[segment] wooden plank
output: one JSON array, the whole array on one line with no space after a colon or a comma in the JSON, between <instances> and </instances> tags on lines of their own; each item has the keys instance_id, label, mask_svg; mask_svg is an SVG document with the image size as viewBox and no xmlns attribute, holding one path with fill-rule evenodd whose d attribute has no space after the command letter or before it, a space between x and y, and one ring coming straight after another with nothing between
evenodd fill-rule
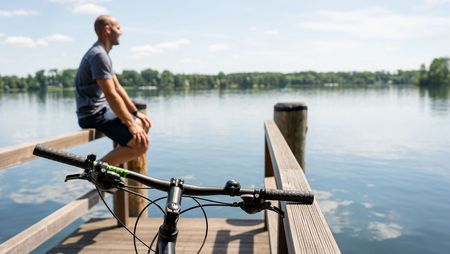
<instances>
[{"instance_id":1,"label":"wooden plank","mask_svg":"<svg viewBox=\"0 0 450 254\"><path fill-rule=\"evenodd\" d=\"M268 231L270 247L271 253L273 254L277 253L278 249L278 227L279 215L273 212L265 210L266 226ZM277 189L276 183L274 177L265 177L265 188ZM279 202L273 201L272 200L272 204L276 206L279 206Z\"/></svg>"},{"instance_id":2,"label":"wooden plank","mask_svg":"<svg viewBox=\"0 0 450 254\"><path fill-rule=\"evenodd\" d=\"M269 150L268 149L267 140L265 137L265 159L264 163L265 169L265 177L270 177L274 176L274 174Z\"/></svg>"},{"instance_id":3,"label":"wooden plank","mask_svg":"<svg viewBox=\"0 0 450 254\"><path fill-rule=\"evenodd\" d=\"M201 253L270 253L268 238L268 234L264 227L263 220L241 220L217 218L209 218L209 231L207 240ZM134 253L132 236L122 228L115 227L115 221L112 217L107 219L93 219L82 225L78 230L49 252L50 253ZM205 231L205 224L203 218L180 218L178 226L179 230L179 234L176 247L177 253L196 253L201 245ZM149 242L157 231L162 222L162 218L146 218L140 221L137 233L144 241ZM145 253L146 249L142 244L138 243L138 247L139 253ZM134 225L136 218L130 218L131 224Z\"/></svg>"},{"instance_id":4,"label":"wooden plank","mask_svg":"<svg viewBox=\"0 0 450 254\"><path fill-rule=\"evenodd\" d=\"M0 253L6 254L11 253L29 253L43 243L58 233L67 226L83 215L93 206L98 202L99 198L96 190L92 190L78 199L71 202L35 224L11 238L0 245Z\"/></svg>"},{"instance_id":5,"label":"wooden plank","mask_svg":"<svg viewBox=\"0 0 450 254\"><path fill-rule=\"evenodd\" d=\"M338 246L324 217L316 201L311 205L302 205L288 204L285 202L281 202L281 206L285 213L284 224L287 244L289 253L340 253ZM278 188L287 190L292 189L303 190L307 191L311 189L301 168L274 121L265 121L265 133L268 147L272 160L272 164Z\"/></svg>"},{"instance_id":6,"label":"wooden plank","mask_svg":"<svg viewBox=\"0 0 450 254\"><path fill-rule=\"evenodd\" d=\"M29 160L36 158L32 153L33 150L36 144L42 144L54 148L61 149L70 147L86 143L104 136L102 132L98 132L94 129L86 129L83 130L67 134L60 135L52 138L35 141L24 144L13 146L7 147L0 149L0 169L20 164Z\"/></svg>"}]
</instances>

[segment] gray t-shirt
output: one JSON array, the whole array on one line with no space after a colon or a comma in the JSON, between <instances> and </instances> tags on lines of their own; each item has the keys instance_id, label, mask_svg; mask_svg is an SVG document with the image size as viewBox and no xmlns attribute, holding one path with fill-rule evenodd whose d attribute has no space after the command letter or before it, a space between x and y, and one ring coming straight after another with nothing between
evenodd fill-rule
<instances>
[{"instance_id":1,"label":"gray t-shirt","mask_svg":"<svg viewBox=\"0 0 450 254\"><path fill-rule=\"evenodd\" d=\"M104 93L96 81L96 79L112 79L113 75L112 61L108 54L101 44L98 42L91 47L83 57L79 66L75 80L77 113L78 118L80 119L91 116L99 112L104 107L108 106Z\"/></svg>"}]
</instances>

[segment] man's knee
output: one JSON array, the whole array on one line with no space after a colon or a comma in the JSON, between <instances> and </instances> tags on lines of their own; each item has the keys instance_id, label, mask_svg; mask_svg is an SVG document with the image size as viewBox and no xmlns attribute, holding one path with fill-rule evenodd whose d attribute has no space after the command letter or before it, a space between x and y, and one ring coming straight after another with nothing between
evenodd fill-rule
<instances>
[{"instance_id":1,"label":"man's knee","mask_svg":"<svg viewBox=\"0 0 450 254\"><path fill-rule=\"evenodd\" d=\"M149 143L145 144L141 142L138 143L136 140L131 140L133 141L130 141L129 145L128 145L131 149L136 157L146 153L149 147Z\"/></svg>"},{"instance_id":2,"label":"man's knee","mask_svg":"<svg viewBox=\"0 0 450 254\"><path fill-rule=\"evenodd\" d=\"M146 153L149 147L149 142L145 143L147 144L140 143L137 149L137 151L140 155Z\"/></svg>"}]
</instances>

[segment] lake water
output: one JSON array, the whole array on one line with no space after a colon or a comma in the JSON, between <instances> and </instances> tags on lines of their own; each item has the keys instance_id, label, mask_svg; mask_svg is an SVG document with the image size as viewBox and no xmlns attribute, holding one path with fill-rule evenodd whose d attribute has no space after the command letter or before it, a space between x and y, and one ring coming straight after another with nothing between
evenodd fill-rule
<instances>
[{"instance_id":1,"label":"lake water","mask_svg":"<svg viewBox=\"0 0 450 254\"><path fill-rule=\"evenodd\" d=\"M343 253L448 253L450 246L450 103L447 90L438 93L411 88L386 87L384 88L348 89L333 88L321 89L180 91L168 93L154 91L132 92L132 96L146 102L153 125L150 134L152 147L148 153L149 175L164 179L176 176L185 179L186 183L222 186L229 178L238 179L245 187L261 187L263 180L264 137L263 122L273 117L273 106L278 102L305 102L308 106L308 125L306 170L308 179L322 210ZM77 182L64 183L64 175L80 171L75 168L40 159L0 171L0 243L91 189L90 184ZM0 148L79 130L76 121L73 95L69 93L30 94L0 94ZM106 138L69 150L81 154L95 153L103 156L113 145ZM262 215L244 215L238 209L207 209L211 217L262 218ZM80 220L35 252L41 254L77 227L84 220ZM85 217L109 216L101 203ZM199 213L190 213L185 216L199 216Z\"/></svg>"}]
</instances>

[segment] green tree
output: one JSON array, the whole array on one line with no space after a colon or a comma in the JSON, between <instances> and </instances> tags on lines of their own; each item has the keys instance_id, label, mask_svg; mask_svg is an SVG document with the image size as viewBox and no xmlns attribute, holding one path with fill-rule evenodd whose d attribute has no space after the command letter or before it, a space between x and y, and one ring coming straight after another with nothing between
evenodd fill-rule
<instances>
[{"instance_id":1,"label":"green tree","mask_svg":"<svg viewBox=\"0 0 450 254\"><path fill-rule=\"evenodd\" d=\"M48 84L48 80L46 76L45 77L45 72L44 70L40 70L35 73L35 78L37 81L39 85L40 90L42 91L46 91Z\"/></svg>"},{"instance_id":2,"label":"green tree","mask_svg":"<svg viewBox=\"0 0 450 254\"><path fill-rule=\"evenodd\" d=\"M428 82L428 73L424 64L422 64L419 71L416 76L415 84L421 86L419 87L423 87L427 86Z\"/></svg>"},{"instance_id":3,"label":"green tree","mask_svg":"<svg viewBox=\"0 0 450 254\"><path fill-rule=\"evenodd\" d=\"M58 83L59 78L59 74L57 69L51 69L48 71L49 75L47 76L48 84L48 85L53 86L60 86L62 85L59 81Z\"/></svg>"},{"instance_id":4,"label":"green tree","mask_svg":"<svg viewBox=\"0 0 450 254\"><path fill-rule=\"evenodd\" d=\"M18 89L19 79L17 76L13 75L14 76L6 76L3 78L4 86L5 90L9 91L10 90L16 90Z\"/></svg>"},{"instance_id":5,"label":"green tree","mask_svg":"<svg viewBox=\"0 0 450 254\"><path fill-rule=\"evenodd\" d=\"M174 87L176 88L180 88L184 86L184 79L182 75L175 75L174 78Z\"/></svg>"},{"instance_id":6,"label":"green tree","mask_svg":"<svg viewBox=\"0 0 450 254\"><path fill-rule=\"evenodd\" d=\"M432 61L432 62L429 68L428 75L428 85L431 86L449 85L450 84L449 63L450 58L437 58Z\"/></svg>"},{"instance_id":7,"label":"green tree","mask_svg":"<svg viewBox=\"0 0 450 254\"><path fill-rule=\"evenodd\" d=\"M159 74L157 70L154 70L149 68L141 71L140 75L141 75L144 81L146 86L158 86L160 82L159 78Z\"/></svg>"},{"instance_id":8,"label":"green tree","mask_svg":"<svg viewBox=\"0 0 450 254\"><path fill-rule=\"evenodd\" d=\"M32 75L28 74L26 79L28 86L28 90L31 91L35 91L39 90L39 85L37 81Z\"/></svg>"},{"instance_id":9,"label":"green tree","mask_svg":"<svg viewBox=\"0 0 450 254\"><path fill-rule=\"evenodd\" d=\"M174 86L174 76L170 71L166 70L165 70L161 73L160 86L163 88L168 89L172 89Z\"/></svg>"},{"instance_id":10,"label":"green tree","mask_svg":"<svg viewBox=\"0 0 450 254\"><path fill-rule=\"evenodd\" d=\"M60 75L58 75L58 82L61 83L64 88L72 87L74 85L76 73L78 71L75 69L66 69L62 71Z\"/></svg>"},{"instance_id":11,"label":"green tree","mask_svg":"<svg viewBox=\"0 0 450 254\"><path fill-rule=\"evenodd\" d=\"M144 80L141 75L137 71L131 70L124 70L121 75L118 75L119 82L124 86L137 87L143 86L145 84Z\"/></svg>"}]
</instances>

